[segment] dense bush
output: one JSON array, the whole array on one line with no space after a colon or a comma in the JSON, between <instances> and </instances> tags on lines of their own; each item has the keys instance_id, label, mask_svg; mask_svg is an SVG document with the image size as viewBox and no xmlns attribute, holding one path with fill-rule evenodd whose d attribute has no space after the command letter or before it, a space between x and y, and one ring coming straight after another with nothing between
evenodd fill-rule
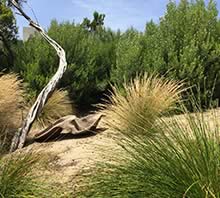
<instances>
[{"instance_id":1,"label":"dense bush","mask_svg":"<svg viewBox=\"0 0 220 198\"><path fill-rule=\"evenodd\" d=\"M16 28L15 18L12 11L7 5L6 0L1 0L0 3L0 49L0 71L4 69L7 70L8 70L14 66L14 55L13 44L17 43L16 42L17 26Z\"/></svg>"},{"instance_id":2,"label":"dense bush","mask_svg":"<svg viewBox=\"0 0 220 198\"><path fill-rule=\"evenodd\" d=\"M220 57L219 29L218 13L214 2L210 1L206 8L205 2L200 0L190 4L188 1L181 1L178 6L171 2L167 7L167 12L160 22L158 34L156 43L160 44L159 55L162 61L159 68L160 73L160 66L163 72L167 74L170 78L185 80L190 86L198 85L205 98L211 95L212 89L216 79L216 87L215 96L219 98L218 91L220 83L219 77L220 67L220 59L217 57Z\"/></svg>"},{"instance_id":3,"label":"dense bush","mask_svg":"<svg viewBox=\"0 0 220 198\"><path fill-rule=\"evenodd\" d=\"M110 75L110 71L113 64L115 64L115 33L109 30L100 29L96 32L90 32L79 25L71 23L65 23L59 24L55 21L52 21L51 25L48 31L49 35L52 37L62 45L66 51L67 60L68 64L68 68L60 84L60 87L66 87L69 91L72 98L77 104L90 104L95 102L99 99L98 95L105 91L109 83ZM17 65L14 69L21 74L27 84L29 89L32 93L32 95L36 95L48 81L58 68L58 59L52 48L44 41L39 36L24 43L17 53Z\"/></svg>"},{"instance_id":4,"label":"dense bush","mask_svg":"<svg viewBox=\"0 0 220 198\"><path fill-rule=\"evenodd\" d=\"M177 4L172 1L168 3L165 15L161 17L159 23L155 23L151 21L146 24L146 30L142 33L132 28L123 33L118 32L116 33L103 27L95 28L93 31L85 25L90 22L86 19L82 25L66 22L59 24L53 20L47 32L63 46L67 53L68 69L63 78L59 86L67 88L72 99L81 107L89 104L98 102L100 98L108 89L110 83L117 84L120 88L125 77L128 81L139 73L147 72L160 74L172 79L183 80L190 86L198 85L203 98L202 100L205 105L204 98L211 97L213 93L215 98L219 98L220 88L219 71L220 73L220 22L218 18L218 13L215 2L211 0L207 5L204 0L190 1L182 0ZM31 93L35 95L38 93L57 69L58 61L53 49L44 41L38 36L20 45L16 55L16 65L13 70L20 73L27 83ZM215 90L212 89L215 84ZM102 20L100 24L104 24ZM194 92L196 95L196 88Z\"/></svg>"},{"instance_id":5,"label":"dense bush","mask_svg":"<svg viewBox=\"0 0 220 198\"><path fill-rule=\"evenodd\" d=\"M143 68L140 68L141 59L140 52L141 48L140 43L140 39L142 38L142 34L141 34L136 30L132 28L121 34L121 35L117 44L116 49L116 63L113 68L112 66L111 75L111 80L112 82L121 86L124 81L124 79L130 80L130 79L135 77L138 73L143 72Z\"/></svg>"},{"instance_id":6,"label":"dense bush","mask_svg":"<svg viewBox=\"0 0 220 198\"><path fill-rule=\"evenodd\" d=\"M165 14L160 20L159 24L155 24L153 21L146 23L146 29L143 35L137 32L131 30L122 34L119 41L117 55L116 66L112 74L118 77L114 78L114 82L121 82L120 76L126 76L127 79L134 77L135 73L145 71L163 74L172 79L185 80L190 86L199 85L199 86L204 98L206 98L212 94L212 89L215 83L214 97L219 98L219 90L220 82L219 78L220 66L220 52L219 31L220 23L218 19L218 13L214 2L210 1L207 6L203 0L190 2L185 0L182 0L178 5L171 1L167 6L167 10Z\"/></svg>"}]
</instances>

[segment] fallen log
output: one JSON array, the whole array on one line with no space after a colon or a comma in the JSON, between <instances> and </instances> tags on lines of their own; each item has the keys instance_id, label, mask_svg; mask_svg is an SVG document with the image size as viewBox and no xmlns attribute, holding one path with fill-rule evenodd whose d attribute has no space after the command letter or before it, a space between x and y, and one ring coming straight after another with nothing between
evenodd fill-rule
<instances>
[{"instance_id":1,"label":"fallen log","mask_svg":"<svg viewBox=\"0 0 220 198\"><path fill-rule=\"evenodd\" d=\"M35 134L34 138L33 139L34 142L42 142L53 141L57 140L62 137L67 136L70 134L75 135L83 135L91 133L96 134L99 130L98 125L103 115L99 114L100 115L93 114L88 116L79 118L74 115L70 115L63 117L59 119L49 126L41 131Z\"/></svg>"}]
</instances>

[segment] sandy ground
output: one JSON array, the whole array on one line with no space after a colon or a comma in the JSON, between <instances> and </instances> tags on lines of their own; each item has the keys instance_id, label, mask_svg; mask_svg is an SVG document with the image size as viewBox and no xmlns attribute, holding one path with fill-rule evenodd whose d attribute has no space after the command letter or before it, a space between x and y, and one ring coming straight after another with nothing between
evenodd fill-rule
<instances>
[{"instance_id":1,"label":"sandy ground","mask_svg":"<svg viewBox=\"0 0 220 198\"><path fill-rule=\"evenodd\" d=\"M65 183L72 182L75 176L77 176L83 169L87 169L99 161L109 161L116 155L120 154L122 151L112 138L112 134L107 130L93 136L75 139L61 140L61 141L45 143L35 143L28 146L23 150L30 150L37 151L43 153L49 153L50 157L50 162L49 164L50 168L47 173L51 180L57 183ZM213 123L213 117L220 118L220 109L215 111L216 116L213 116L213 112L209 112L205 113L205 119L212 124ZM183 115L179 115L175 117L182 121L182 123L188 125ZM103 155L103 150L105 150L106 155ZM173 118L166 118L168 121Z\"/></svg>"},{"instance_id":2,"label":"sandy ground","mask_svg":"<svg viewBox=\"0 0 220 198\"><path fill-rule=\"evenodd\" d=\"M37 152L49 154L49 164L50 168L46 171L51 181L58 183L65 183L72 182L75 176L77 176L83 169L87 169L96 163L100 161L108 161L112 158L111 154L114 155L122 150L115 142L112 138L112 136L108 130L104 131L92 136L73 139L62 140L54 142L39 143L35 143L28 146L23 149L28 152L29 150ZM102 153L106 149L106 155Z\"/></svg>"}]
</instances>

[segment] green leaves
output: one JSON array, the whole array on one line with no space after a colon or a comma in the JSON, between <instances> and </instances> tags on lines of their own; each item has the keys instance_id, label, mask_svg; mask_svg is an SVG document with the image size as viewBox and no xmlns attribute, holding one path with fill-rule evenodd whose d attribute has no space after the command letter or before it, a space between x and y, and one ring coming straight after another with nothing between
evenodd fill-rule
<instances>
[{"instance_id":1,"label":"green leaves","mask_svg":"<svg viewBox=\"0 0 220 198\"><path fill-rule=\"evenodd\" d=\"M96 33L91 33L84 29L79 25L67 22L59 24L55 21L51 21L51 26L48 31L49 35L61 44L65 50L68 64L68 68L59 86L67 88L74 101L80 106L89 105L96 102L100 99L99 95L106 90L110 80L110 71L112 66L115 62L115 35L112 31L103 29L103 30ZM58 61L53 49L48 46L47 43L37 36L31 39L20 46L17 52L17 63L14 69L15 70L20 73L28 85L29 90L33 93L37 94L46 84L51 76L56 72Z\"/></svg>"},{"instance_id":2,"label":"green leaves","mask_svg":"<svg viewBox=\"0 0 220 198\"><path fill-rule=\"evenodd\" d=\"M10 8L7 7L5 2L0 2L0 71L4 69L4 68L8 68L6 69L13 67L14 62L14 58L12 46L16 39L17 29L15 22L15 17L14 19L13 13Z\"/></svg>"},{"instance_id":3,"label":"green leaves","mask_svg":"<svg viewBox=\"0 0 220 198\"><path fill-rule=\"evenodd\" d=\"M166 12L157 24L151 21L146 24L146 29L143 34L132 28L123 33L118 32L116 33L103 27L104 19L104 14L94 13L93 22L86 18L82 24L66 22L60 24L56 21L52 21L48 33L63 46L66 51L67 61L69 65L64 77L59 87L67 87L73 100L80 106L98 102L103 93L106 93L110 83L121 86L124 79L129 80L133 78L138 74L146 72L159 74L175 80L183 80L189 86L199 86L203 98L211 97L212 90L215 98L220 98L220 81L219 77L220 71L220 30L220 23L217 17L218 15L215 2L211 1L206 5L203 0L194 1L182 0L177 4L172 1L168 3ZM29 85L30 89L34 92L39 92L57 68L57 58L53 50L41 39L37 37L23 44L23 46L19 45L17 50L15 71L19 72ZM192 90L197 95L196 89ZM215 89L212 88L216 85Z\"/></svg>"},{"instance_id":4,"label":"green leaves","mask_svg":"<svg viewBox=\"0 0 220 198\"><path fill-rule=\"evenodd\" d=\"M105 14L99 14L96 10L93 14L93 18L94 18L91 22L88 18L84 18L84 19L81 25L82 27L91 32L96 32L96 31L101 29L104 24Z\"/></svg>"},{"instance_id":5,"label":"green leaves","mask_svg":"<svg viewBox=\"0 0 220 198\"><path fill-rule=\"evenodd\" d=\"M111 73L111 80L115 83L121 85L122 85L124 79L125 77L128 81L130 78L137 76L135 75L140 72L140 66L139 68L140 62L140 40L141 36L139 32L133 29L130 29L121 35L116 48L116 65L112 68Z\"/></svg>"},{"instance_id":6,"label":"green leaves","mask_svg":"<svg viewBox=\"0 0 220 198\"><path fill-rule=\"evenodd\" d=\"M220 57L219 48L219 29L218 14L215 3L211 1L206 5L203 0L193 1L181 0L179 4L177 4L172 1L167 5L167 10L164 16L160 18L159 24L155 24L153 21L147 22L144 34L130 30L121 35L120 39L117 46L116 60L116 64L112 71L112 81L121 85L122 80L120 80L123 75L128 80L135 77L135 73L142 73L146 71L150 73L158 73L172 79L183 80L190 86L196 85L200 87L201 94L204 94L203 98L208 96L204 90L212 90L215 83L216 87L220 86L220 81L218 77L220 73L219 67L220 63L218 57ZM214 91L216 99L220 97L216 89ZM193 90L196 94L196 89Z\"/></svg>"}]
</instances>

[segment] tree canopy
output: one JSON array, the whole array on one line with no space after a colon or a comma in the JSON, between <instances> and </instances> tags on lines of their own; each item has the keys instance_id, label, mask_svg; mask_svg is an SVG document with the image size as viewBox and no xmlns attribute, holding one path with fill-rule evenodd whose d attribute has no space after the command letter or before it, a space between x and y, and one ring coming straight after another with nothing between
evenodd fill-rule
<instances>
[{"instance_id":1,"label":"tree canopy","mask_svg":"<svg viewBox=\"0 0 220 198\"><path fill-rule=\"evenodd\" d=\"M1 59L0 66L0 70L5 69L5 68L8 69L14 66L14 57L13 46L12 46L15 42L16 41L17 29L15 19L12 10L8 7L6 2L5 1L1 1L0 4L0 61Z\"/></svg>"}]
</instances>

